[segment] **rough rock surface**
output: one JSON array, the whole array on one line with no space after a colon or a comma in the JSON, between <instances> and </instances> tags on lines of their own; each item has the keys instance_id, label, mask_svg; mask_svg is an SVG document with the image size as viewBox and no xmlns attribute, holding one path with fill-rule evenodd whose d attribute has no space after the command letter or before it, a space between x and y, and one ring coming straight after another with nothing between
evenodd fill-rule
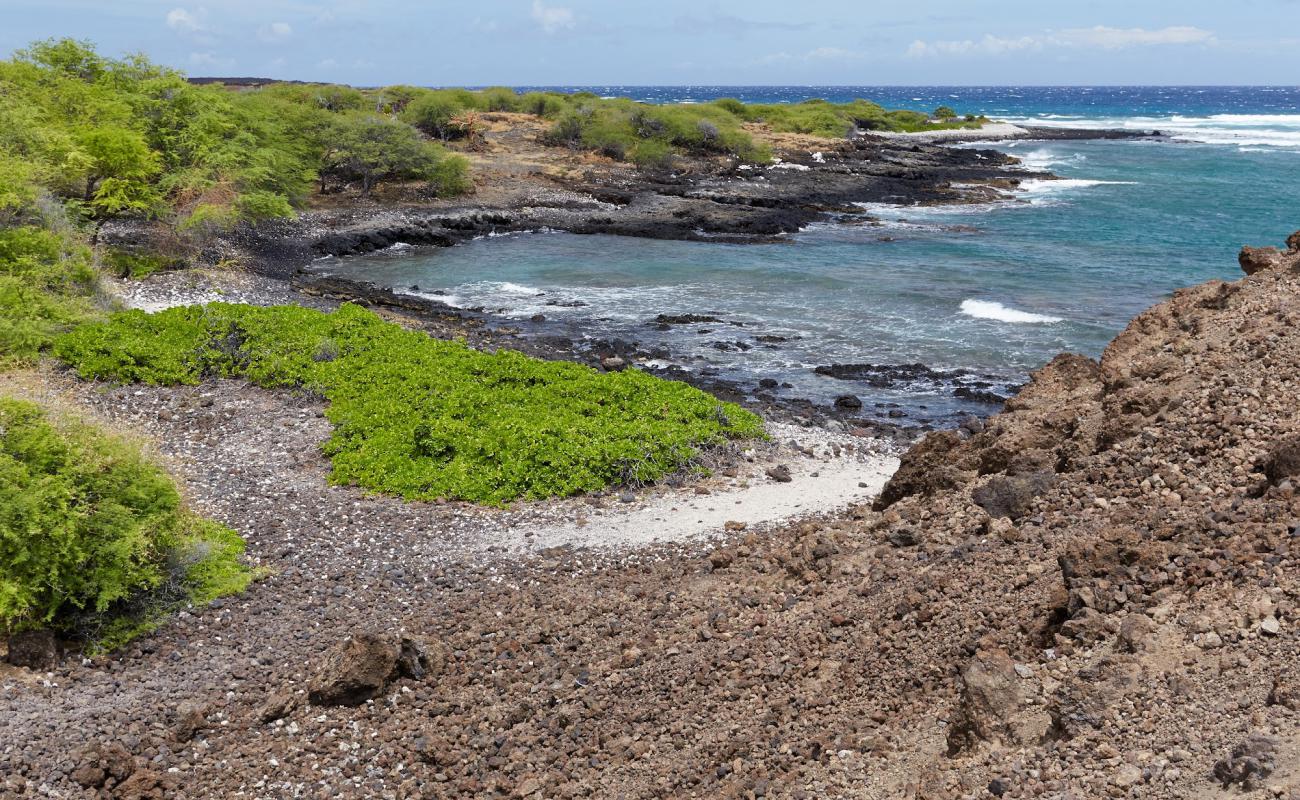
<instances>
[{"instance_id":1,"label":"rough rock surface","mask_svg":"<svg viewBox=\"0 0 1300 800\"><path fill-rule=\"evenodd\" d=\"M403 511L382 501L321 492L314 446L323 431L308 404L299 423L304 447L267 447L260 457L302 464L299 474L273 482L253 451L222 450L221 419L211 428L222 474L259 486L258 493L229 501L196 477L192 487L202 507L247 532L252 556L276 567L276 574L220 607L195 610L118 655L84 664L66 660L51 680L14 669L0 680L0 788L16 796L92 797L121 781L138 797L539 797L1286 798L1300 797L1300 719L1294 668L1300 661L1300 499L1294 478L1264 468L1300 432L1300 273L1289 263L1184 290L1135 318L1096 361L1068 355L1052 361L988 424L933 434L908 454L881 507L763 533L745 529L710 547L659 547L611 556L573 549L490 561L461 551L436 529L410 529ZM436 678L396 680L359 706L309 706L297 700L331 646L361 628L399 632L442 647ZM1049 471L1055 479L1021 504L1017 518L991 516L972 496L995 479ZM162 393L133 389L104 395L104 412L128 417L154 407ZM205 726L179 744L166 727L182 699L206 705ZM120 745L136 768L122 779L104 765L123 760L68 755ZM240 395L243 413L268 415L287 394ZM181 473L201 477L214 455L196 446Z\"/></svg>"}]
</instances>

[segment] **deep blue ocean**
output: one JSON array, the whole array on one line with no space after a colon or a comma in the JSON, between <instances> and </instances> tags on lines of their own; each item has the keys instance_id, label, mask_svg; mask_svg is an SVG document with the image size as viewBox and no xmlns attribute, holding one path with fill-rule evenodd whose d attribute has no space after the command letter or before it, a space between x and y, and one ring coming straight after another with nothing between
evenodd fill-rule
<instances>
[{"instance_id":1,"label":"deep blue ocean","mask_svg":"<svg viewBox=\"0 0 1300 800\"><path fill-rule=\"evenodd\" d=\"M781 245L742 246L540 233L488 238L445 250L382 253L330 266L386 284L440 290L454 304L486 307L525 322L536 313L546 314L543 333L622 338L669 346L680 366L753 383L770 376L790 383L789 396L824 400L849 391L862 397L868 413L886 414L886 403L900 403L912 421L948 424L955 413L993 409L954 398L950 388L919 383L882 389L816 375L814 366L833 363L909 364L974 371L1011 386L1062 350L1097 355L1131 317L1176 288L1214 278L1237 278L1236 253L1242 244L1277 244L1300 227L1300 87L583 87L600 95L624 95L651 102L702 102L726 95L753 102L795 102L814 96L840 101L863 96L887 106L930 110L940 104L1013 122L1052 126L1157 129L1170 136L1158 141L1033 141L980 145L1000 149L1068 180L1031 182L1003 203L945 208L871 206L882 226L815 224ZM700 325L659 332L646 323L660 313L713 313L743 326ZM761 343L760 335L787 337L783 344Z\"/></svg>"}]
</instances>

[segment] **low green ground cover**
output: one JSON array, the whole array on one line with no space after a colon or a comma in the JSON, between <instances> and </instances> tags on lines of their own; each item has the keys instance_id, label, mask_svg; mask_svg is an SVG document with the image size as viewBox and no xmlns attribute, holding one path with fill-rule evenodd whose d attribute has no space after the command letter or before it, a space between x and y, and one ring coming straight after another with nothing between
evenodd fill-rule
<instances>
[{"instance_id":1,"label":"low green ground cover","mask_svg":"<svg viewBox=\"0 0 1300 800\"><path fill-rule=\"evenodd\" d=\"M319 392L329 401L328 416L336 428L325 449L333 460L333 481L416 500L444 498L498 504L521 498L565 496L621 484L652 481L692 463L700 447L762 435L762 423L754 414L681 383L662 380L635 370L607 374L573 363L541 361L509 350L487 353L405 329L353 304L330 313L292 306L266 308L215 303L150 313L132 311L116 314L108 322L86 325L57 341L54 352L85 377L157 384L193 384L211 376L242 376L263 386L298 386Z\"/></svg>"}]
</instances>

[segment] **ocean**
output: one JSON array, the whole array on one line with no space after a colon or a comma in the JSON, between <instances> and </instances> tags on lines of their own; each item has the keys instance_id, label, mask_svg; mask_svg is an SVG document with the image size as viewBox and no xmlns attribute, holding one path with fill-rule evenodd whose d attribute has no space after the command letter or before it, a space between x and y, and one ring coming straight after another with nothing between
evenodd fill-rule
<instances>
[{"instance_id":1,"label":"ocean","mask_svg":"<svg viewBox=\"0 0 1300 800\"><path fill-rule=\"evenodd\" d=\"M1177 288L1215 278L1239 278L1235 255L1242 244L1277 244L1300 227L1300 87L606 87L562 87L653 102L701 102L728 96L751 102L794 102L814 96L840 101L862 96L890 107L929 110L939 105L1019 123L1043 126L1156 129L1170 135L1163 140L1033 141L964 146L994 147L1067 180L1027 182L1014 201L947 208L871 206L883 226L814 224L780 245L733 245L544 233L491 237L448 249L382 253L337 263L331 269L397 287L415 284L456 305L485 308L524 322L540 312L545 334L633 340L669 348L678 366L754 386L763 377L790 384L778 392L823 402L847 392L863 399L865 415L894 415L894 422L947 425L963 413L989 414L996 406L953 396L953 385L925 377L883 386L822 376L814 368L835 363L922 364L937 370L960 370L1004 393L1062 350L1096 356L1133 316ZM660 313L715 315L726 322L659 329L646 324Z\"/></svg>"}]
</instances>

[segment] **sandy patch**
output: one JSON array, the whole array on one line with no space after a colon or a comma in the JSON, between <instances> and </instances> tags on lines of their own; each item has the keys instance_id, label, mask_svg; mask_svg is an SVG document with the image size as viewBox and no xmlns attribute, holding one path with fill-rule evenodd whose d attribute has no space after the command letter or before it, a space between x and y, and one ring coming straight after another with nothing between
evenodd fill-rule
<instances>
[{"instance_id":1,"label":"sandy patch","mask_svg":"<svg viewBox=\"0 0 1300 800\"><path fill-rule=\"evenodd\" d=\"M625 549L671 542L703 541L727 535L727 522L745 523L745 530L761 530L790 520L834 514L874 498L898 466L898 460L891 456L846 454L789 463L792 480L787 483L776 482L759 470L728 488L703 495L681 491L655 496L645 502L593 510L590 516L563 524L505 531L500 545L509 551L526 552L562 546L603 549Z\"/></svg>"}]
</instances>

